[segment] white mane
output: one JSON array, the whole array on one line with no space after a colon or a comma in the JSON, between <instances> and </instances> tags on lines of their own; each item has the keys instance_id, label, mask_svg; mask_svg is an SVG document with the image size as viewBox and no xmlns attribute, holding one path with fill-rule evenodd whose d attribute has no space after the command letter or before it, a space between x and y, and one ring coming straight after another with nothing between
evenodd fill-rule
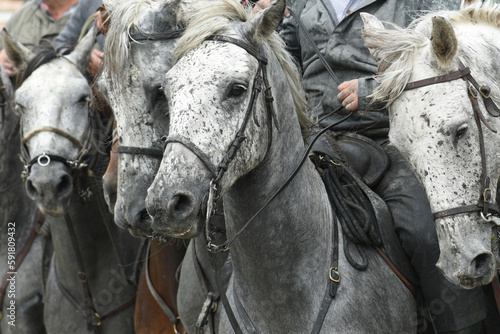
<instances>
[{"instance_id":1,"label":"white mane","mask_svg":"<svg viewBox=\"0 0 500 334\"><path fill-rule=\"evenodd\" d=\"M458 11L439 12L426 15L416 20L411 24L409 29L402 29L389 23L391 30L367 29L363 31L363 35L370 38L370 43L366 42L367 47L375 51L372 56L381 61L379 67L379 74L377 78L379 85L371 96L374 101L384 102L388 107L398 98L409 81L413 68L414 57L418 54L417 51L430 43L430 37L432 29L431 17L438 16L445 17L452 24L459 39L459 46L458 55L465 58L467 46L473 45L477 48L481 43L475 39L465 37L460 40L460 29L462 25L474 24L476 29L480 29L480 25L487 25L496 28L500 28L500 5L494 5L486 3L481 6L470 6ZM379 47L383 45L392 45L391 49ZM453 62L450 66L456 66Z\"/></svg>"},{"instance_id":2,"label":"white mane","mask_svg":"<svg viewBox=\"0 0 500 334\"><path fill-rule=\"evenodd\" d=\"M147 14L158 12L164 4L178 2L178 0L124 0L116 1L106 2L107 9L110 14L110 27L106 39L104 59L105 71L109 74L113 87L120 89L121 84L126 81L124 74L127 73L126 68L130 63L129 54L131 43L140 43L139 41L135 41L132 36L132 31L135 29L145 33L154 33L155 29L165 29L162 22L152 22L158 25L145 28L141 24ZM173 13L174 22L168 22L172 26L176 26L176 13Z\"/></svg>"}]
</instances>

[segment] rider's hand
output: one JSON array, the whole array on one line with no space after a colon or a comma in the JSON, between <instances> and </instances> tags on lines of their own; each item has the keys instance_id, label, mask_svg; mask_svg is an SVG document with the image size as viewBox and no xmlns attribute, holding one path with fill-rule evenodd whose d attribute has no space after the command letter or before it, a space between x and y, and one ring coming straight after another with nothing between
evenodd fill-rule
<instances>
[{"instance_id":1,"label":"rider's hand","mask_svg":"<svg viewBox=\"0 0 500 334\"><path fill-rule=\"evenodd\" d=\"M252 12L254 14L270 6L274 3L274 0L259 0L254 6ZM288 18L289 16L290 18L290 14L287 7L285 10L284 16Z\"/></svg>"},{"instance_id":2,"label":"rider's hand","mask_svg":"<svg viewBox=\"0 0 500 334\"><path fill-rule=\"evenodd\" d=\"M91 55L91 59L90 63L87 68L88 73L92 76L95 76L97 73L101 64L104 53L96 49L93 49Z\"/></svg>"},{"instance_id":3,"label":"rider's hand","mask_svg":"<svg viewBox=\"0 0 500 334\"><path fill-rule=\"evenodd\" d=\"M340 101L347 111L352 112L356 112L358 109L358 78L353 80L344 82L337 87L339 92L337 96L338 100Z\"/></svg>"},{"instance_id":4,"label":"rider's hand","mask_svg":"<svg viewBox=\"0 0 500 334\"><path fill-rule=\"evenodd\" d=\"M6 53L5 49L2 49L0 52L0 64L4 69L8 76L11 77L15 76L17 72L17 70L10 61Z\"/></svg>"}]
</instances>

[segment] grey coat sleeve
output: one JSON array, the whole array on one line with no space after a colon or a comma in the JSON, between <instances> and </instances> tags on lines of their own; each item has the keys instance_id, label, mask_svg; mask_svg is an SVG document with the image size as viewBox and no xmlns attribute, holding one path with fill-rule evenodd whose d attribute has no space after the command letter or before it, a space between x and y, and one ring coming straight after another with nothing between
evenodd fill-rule
<instances>
[{"instance_id":1,"label":"grey coat sleeve","mask_svg":"<svg viewBox=\"0 0 500 334\"><path fill-rule=\"evenodd\" d=\"M99 6L102 5L102 0L81 0L77 5L75 11L63 30L61 32L54 40L51 45L60 53L64 53L73 47L78 41L79 36L84 25L87 19L97 11Z\"/></svg>"}]
</instances>

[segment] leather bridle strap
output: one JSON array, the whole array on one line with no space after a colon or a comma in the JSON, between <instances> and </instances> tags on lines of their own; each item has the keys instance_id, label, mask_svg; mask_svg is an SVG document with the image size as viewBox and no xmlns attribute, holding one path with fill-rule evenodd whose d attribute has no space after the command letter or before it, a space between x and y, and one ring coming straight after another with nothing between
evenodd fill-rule
<instances>
[{"instance_id":1,"label":"leather bridle strap","mask_svg":"<svg viewBox=\"0 0 500 334\"><path fill-rule=\"evenodd\" d=\"M175 30L163 33L149 33L151 34L141 32L141 31L132 32L129 36L130 40L135 41L155 41L175 39L179 37L184 33L185 29L186 28L180 28Z\"/></svg>"},{"instance_id":2,"label":"leather bridle strap","mask_svg":"<svg viewBox=\"0 0 500 334\"><path fill-rule=\"evenodd\" d=\"M87 327L89 331L94 331L94 333L98 333L97 326L93 322L93 316L98 314L93 303L92 295L85 270L81 253L79 248L78 243L71 218L69 213L66 213L65 218L66 225L68 230L71 242L76 259L77 264L78 268L77 277L82 284L85 306L85 317L87 321Z\"/></svg>"},{"instance_id":3,"label":"leather bridle strap","mask_svg":"<svg viewBox=\"0 0 500 334\"><path fill-rule=\"evenodd\" d=\"M177 327L179 323L179 317L174 314L174 313L166 303L158 292L154 287L153 283L152 283L149 271L149 259L150 255L151 241L148 242L145 264L145 272L146 280L149 291L157 303L164 313L169 319L173 325L175 334L179 334Z\"/></svg>"},{"instance_id":4,"label":"leather bridle strap","mask_svg":"<svg viewBox=\"0 0 500 334\"><path fill-rule=\"evenodd\" d=\"M452 81L465 77L470 74L470 70L467 66L456 71L451 72L444 75L424 79L416 81L409 83L405 86L404 91L410 90L436 84L441 83Z\"/></svg>"},{"instance_id":5,"label":"leather bridle strap","mask_svg":"<svg viewBox=\"0 0 500 334\"><path fill-rule=\"evenodd\" d=\"M22 143L25 144L30 139L37 134L41 132L53 132L67 139L72 143L79 149L83 149L83 144L77 139L73 136L67 132L64 131L50 126L45 126L34 130L27 135L22 138Z\"/></svg>"},{"instance_id":6,"label":"leather bridle strap","mask_svg":"<svg viewBox=\"0 0 500 334\"><path fill-rule=\"evenodd\" d=\"M488 125L484 117L481 112L477 99L478 98L469 85L468 94L472 106L474 117L478 130L482 172L481 179L481 189L480 198L478 204L466 205L433 213L434 220L463 213L480 212L485 219L490 215L494 214L500 216L500 211L498 205L491 203L491 198L490 179L487 175L485 146L481 122L491 131L496 132L492 127ZM403 91L410 90L435 84L452 81L461 78L474 87L481 95L486 108L490 114L495 117L500 115L499 110L489 96L489 87L482 85L480 86L472 76L469 68L464 66L462 62L458 59L459 70L443 75L416 81L407 84Z\"/></svg>"},{"instance_id":7,"label":"leather bridle strap","mask_svg":"<svg viewBox=\"0 0 500 334\"><path fill-rule=\"evenodd\" d=\"M125 146L119 145L117 148L116 152L120 153L120 154L143 155L156 157L161 159L163 156L163 151L162 149L152 148L146 148L129 146Z\"/></svg>"}]
</instances>

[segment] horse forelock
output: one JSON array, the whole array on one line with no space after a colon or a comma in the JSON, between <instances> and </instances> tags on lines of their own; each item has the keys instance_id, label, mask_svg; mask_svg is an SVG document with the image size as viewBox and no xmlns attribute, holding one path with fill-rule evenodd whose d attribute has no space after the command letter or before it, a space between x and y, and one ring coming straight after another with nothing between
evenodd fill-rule
<instances>
[{"instance_id":1,"label":"horse forelock","mask_svg":"<svg viewBox=\"0 0 500 334\"><path fill-rule=\"evenodd\" d=\"M164 31L166 26L175 26L176 22L167 22L159 22L159 10L161 6L173 2L170 0L163 0L159 1L149 0L127 0L113 2L109 8L111 24L106 39L105 46L106 50L112 50L112 52L105 52L104 57L104 69L109 74L109 78L113 88L120 90L125 81L126 69L130 62L130 49L131 43L141 43L132 38L133 32L138 32L146 35L155 33L159 31ZM175 14L172 18L174 20Z\"/></svg>"},{"instance_id":2,"label":"horse forelock","mask_svg":"<svg viewBox=\"0 0 500 334\"><path fill-rule=\"evenodd\" d=\"M366 46L370 48L375 58L379 60L379 73L377 77L379 85L370 96L373 100L383 102L389 107L400 95L409 81L414 68L413 64L418 50L429 44L432 30L432 17L439 16L445 17L457 31L461 25L474 24L476 29L480 29L480 23L500 30L500 6L488 2L478 6L470 6L457 11L446 11L428 14L417 19L410 24L409 29L402 29L394 25L388 30L371 29L364 30L363 34L371 39L368 43L365 39ZM472 41L458 40L462 47L468 42L480 45L479 41ZM459 48L458 57L465 56L463 48ZM390 48L382 47L389 44ZM452 62L450 66L457 66Z\"/></svg>"},{"instance_id":3,"label":"horse forelock","mask_svg":"<svg viewBox=\"0 0 500 334\"><path fill-rule=\"evenodd\" d=\"M51 47L40 47L37 52L33 59L29 62L25 71L19 83L20 86L28 77L30 77L35 70L39 68L43 65L58 57L58 55L55 50Z\"/></svg>"},{"instance_id":4,"label":"horse forelock","mask_svg":"<svg viewBox=\"0 0 500 334\"><path fill-rule=\"evenodd\" d=\"M211 36L221 34L228 34L231 30L233 24L240 22L246 22L250 19L252 14L250 5L246 7L241 6L239 2L231 0L208 0L196 2L193 6L190 21L186 31L179 39L174 52L174 64L179 59L196 48ZM309 129L311 122L305 112L306 105L305 96L300 74L296 63L291 56L286 50L286 46L280 37L275 33L270 35L262 42L266 43L277 58L285 74L294 102L295 109L298 116L301 127L303 131ZM248 43L252 43L250 40L244 40ZM241 38L245 39L244 34Z\"/></svg>"}]
</instances>

